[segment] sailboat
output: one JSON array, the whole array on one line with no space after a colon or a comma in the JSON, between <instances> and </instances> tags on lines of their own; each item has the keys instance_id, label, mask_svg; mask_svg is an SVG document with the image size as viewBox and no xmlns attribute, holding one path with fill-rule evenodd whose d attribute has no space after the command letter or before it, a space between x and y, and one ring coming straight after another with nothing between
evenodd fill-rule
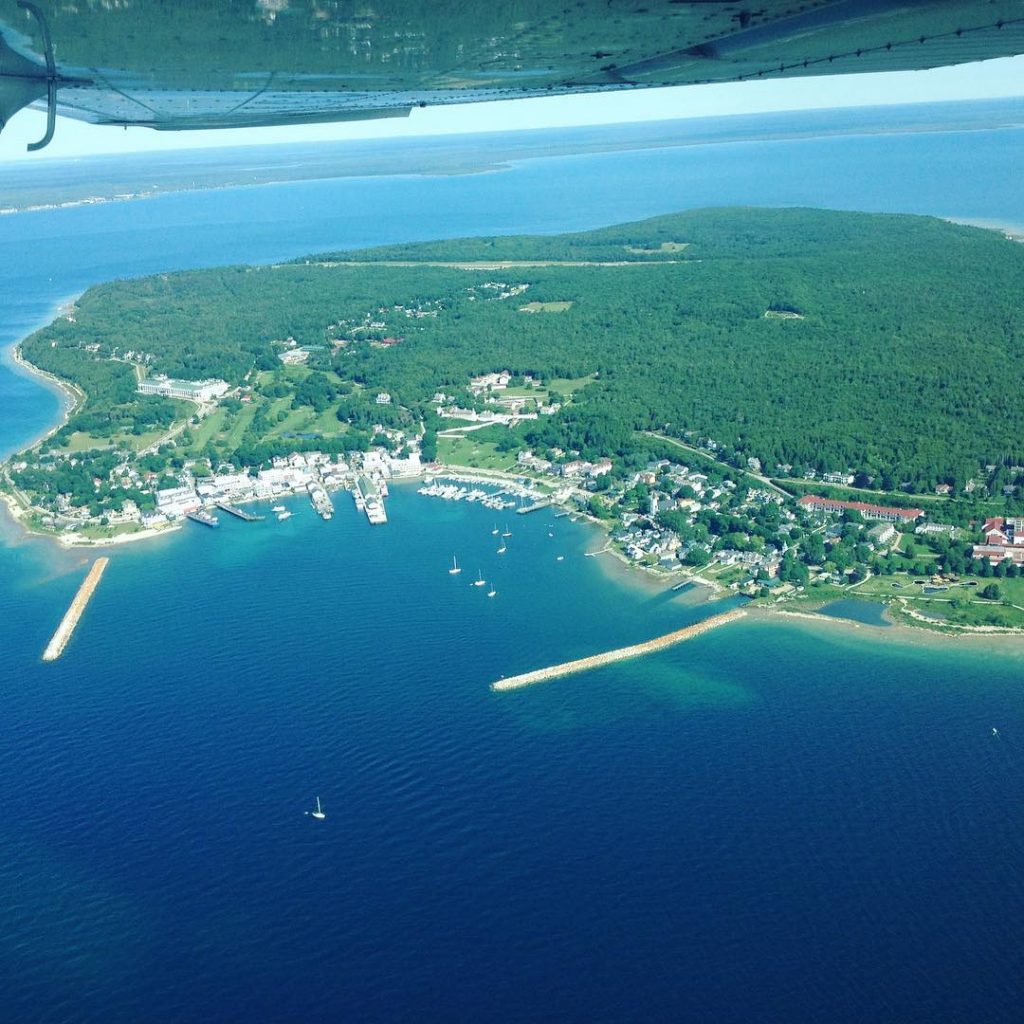
<instances>
[{"instance_id":1,"label":"sailboat","mask_svg":"<svg viewBox=\"0 0 1024 1024\"><path fill-rule=\"evenodd\" d=\"M505 528L505 532L501 533L503 538L509 538L513 535L509 529L506 521Z\"/></svg>"},{"instance_id":2,"label":"sailboat","mask_svg":"<svg viewBox=\"0 0 1024 1024\"><path fill-rule=\"evenodd\" d=\"M447 571L451 575L455 575L461 573L461 569L462 568L458 567L456 558L453 554L453 566Z\"/></svg>"},{"instance_id":3,"label":"sailboat","mask_svg":"<svg viewBox=\"0 0 1024 1024\"><path fill-rule=\"evenodd\" d=\"M504 540L501 545L497 550L497 554L504 554L507 549Z\"/></svg>"},{"instance_id":4,"label":"sailboat","mask_svg":"<svg viewBox=\"0 0 1024 1024\"><path fill-rule=\"evenodd\" d=\"M492 597L496 596L497 591L493 587L488 591L487 596L490 598L494 598Z\"/></svg>"},{"instance_id":5,"label":"sailboat","mask_svg":"<svg viewBox=\"0 0 1024 1024\"><path fill-rule=\"evenodd\" d=\"M316 796L316 810L306 813L318 820L324 820L326 816L325 812L323 812L320 801L319 796Z\"/></svg>"},{"instance_id":6,"label":"sailboat","mask_svg":"<svg viewBox=\"0 0 1024 1024\"><path fill-rule=\"evenodd\" d=\"M495 523L495 525L491 532L492 536L494 536L498 535L499 531L497 526Z\"/></svg>"},{"instance_id":7,"label":"sailboat","mask_svg":"<svg viewBox=\"0 0 1024 1024\"><path fill-rule=\"evenodd\" d=\"M483 579L482 574L478 570L478 579L472 584L477 587L481 587L485 585L486 581Z\"/></svg>"}]
</instances>

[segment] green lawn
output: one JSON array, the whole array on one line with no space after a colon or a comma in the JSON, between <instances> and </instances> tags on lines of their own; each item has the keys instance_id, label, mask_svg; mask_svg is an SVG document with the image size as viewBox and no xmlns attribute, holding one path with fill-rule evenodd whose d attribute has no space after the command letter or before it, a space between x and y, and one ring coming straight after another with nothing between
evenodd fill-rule
<instances>
[{"instance_id":1,"label":"green lawn","mask_svg":"<svg viewBox=\"0 0 1024 1024\"><path fill-rule=\"evenodd\" d=\"M500 398L534 398L540 401L545 401L547 397L547 389L539 387L508 387L495 394L493 397Z\"/></svg>"},{"instance_id":2,"label":"green lawn","mask_svg":"<svg viewBox=\"0 0 1024 1024\"><path fill-rule=\"evenodd\" d=\"M139 532L144 528L138 523L122 523L110 526L89 524L82 527L78 532L87 537L101 540Z\"/></svg>"},{"instance_id":3,"label":"green lawn","mask_svg":"<svg viewBox=\"0 0 1024 1024\"><path fill-rule=\"evenodd\" d=\"M327 408L324 412L314 415L308 430L328 436L336 435L347 429L347 425L340 422L337 417L338 404L336 403Z\"/></svg>"},{"instance_id":4,"label":"green lawn","mask_svg":"<svg viewBox=\"0 0 1024 1024\"><path fill-rule=\"evenodd\" d=\"M213 439L218 437L223 433L228 414L226 409L218 407L196 425L189 427L193 438L192 451L199 451Z\"/></svg>"},{"instance_id":5,"label":"green lawn","mask_svg":"<svg viewBox=\"0 0 1024 1024\"><path fill-rule=\"evenodd\" d=\"M238 447L244 435L251 423L257 411L255 402L244 405L234 416L234 420L227 427L225 442L229 450L233 450Z\"/></svg>"},{"instance_id":6,"label":"green lawn","mask_svg":"<svg viewBox=\"0 0 1024 1024\"><path fill-rule=\"evenodd\" d=\"M77 453L93 449L105 449L112 446L112 440L109 438L99 438L85 432L77 431L68 436L69 444L65 450L73 453Z\"/></svg>"},{"instance_id":7,"label":"green lawn","mask_svg":"<svg viewBox=\"0 0 1024 1024\"><path fill-rule=\"evenodd\" d=\"M86 432L75 432L71 434L69 446L64 450L74 453L82 452L94 449L106 449L126 444L134 451L138 451L152 444L165 434L167 430L159 430L145 433L141 435L127 434L116 434L109 437L98 437Z\"/></svg>"},{"instance_id":8,"label":"green lawn","mask_svg":"<svg viewBox=\"0 0 1024 1024\"><path fill-rule=\"evenodd\" d=\"M554 378L547 382L547 388L552 392L556 393L561 396L563 401L571 399L573 395L595 379L595 375L589 375L582 377L573 379L561 378Z\"/></svg>"},{"instance_id":9,"label":"green lawn","mask_svg":"<svg viewBox=\"0 0 1024 1024\"><path fill-rule=\"evenodd\" d=\"M286 414L286 418L272 428L270 432L271 436L280 436L286 433L301 433L310 432L310 425L315 417L314 411L309 407L300 407L296 409L291 409L291 398L280 400L285 403L284 410Z\"/></svg>"},{"instance_id":10,"label":"green lawn","mask_svg":"<svg viewBox=\"0 0 1024 1024\"><path fill-rule=\"evenodd\" d=\"M546 312L555 313L559 313L567 311L574 305L574 301L560 300L561 301L541 302L529 302L525 306L520 307L520 311L530 313Z\"/></svg>"},{"instance_id":11,"label":"green lawn","mask_svg":"<svg viewBox=\"0 0 1024 1024\"><path fill-rule=\"evenodd\" d=\"M474 440L472 433L463 437L438 437L438 456L439 460L450 465L508 471L516 465L516 453L498 452L495 444Z\"/></svg>"},{"instance_id":12,"label":"green lawn","mask_svg":"<svg viewBox=\"0 0 1024 1024\"><path fill-rule=\"evenodd\" d=\"M950 623L979 626L985 625L1020 628L1024 627L1024 612L1017 608L998 603L978 601L962 606L946 605L942 610Z\"/></svg>"},{"instance_id":13,"label":"green lawn","mask_svg":"<svg viewBox=\"0 0 1024 1024\"><path fill-rule=\"evenodd\" d=\"M1024 627L1024 579L1001 579L982 577L961 577L957 584L948 585L948 589L929 594L924 592L932 581L901 574L871 577L854 589L847 587L813 587L798 601L807 605L842 597L888 602L901 598L893 605L898 614L902 602L908 608L953 624ZM980 598L981 589L993 583L1000 588L1000 599L996 601Z\"/></svg>"}]
</instances>

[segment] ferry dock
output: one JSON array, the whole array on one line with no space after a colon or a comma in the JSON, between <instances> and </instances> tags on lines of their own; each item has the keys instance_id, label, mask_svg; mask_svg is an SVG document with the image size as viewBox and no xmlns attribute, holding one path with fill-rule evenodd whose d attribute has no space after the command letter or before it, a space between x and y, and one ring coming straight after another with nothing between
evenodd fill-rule
<instances>
[{"instance_id":1,"label":"ferry dock","mask_svg":"<svg viewBox=\"0 0 1024 1024\"><path fill-rule=\"evenodd\" d=\"M72 601L60 624L53 635L42 656L42 661L53 661L61 656L94 592L110 559L104 556L96 559Z\"/></svg>"},{"instance_id":2,"label":"ferry dock","mask_svg":"<svg viewBox=\"0 0 1024 1024\"><path fill-rule=\"evenodd\" d=\"M572 674L583 672L617 662L657 652L710 631L744 617L746 613L743 609L735 609L710 617L686 627L645 642L502 679L491 684L491 691L500 692L521 688Z\"/></svg>"},{"instance_id":3,"label":"ferry dock","mask_svg":"<svg viewBox=\"0 0 1024 1024\"><path fill-rule=\"evenodd\" d=\"M265 517L250 513L226 501L217 501L215 504L217 508L244 521L249 522L261 521Z\"/></svg>"},{"instance_id":4,"label":"ferry dock","mask_svg":"<svg viewBox=\"0 0 1024 1024\"><path fill-rule=\"evenodd\" d=\"M374 525L380 525L388 522L383 499L385 492L383 485L364 475L356 478L353 489L353 495L356 506L364 511L370 523Z\"/></svg>"},{"instance_id":5,"label":"ferry dock","mask_svg":"<svg viewBox=\"0 0 1024 1024\"><path fill-rule=\"evenodd\" d=\"M521 507L516 510L518 515L525 515L542 509L551 506L551 498L545 498L539 500L528 506Z\"/></svg>"},{"instance_id":6,"label":"ferry dock","mask_svg":"<svg viewBox=\"0 0 1024 1024\"><path fill-rule=\"evenodd\" d=\"M322 483L318 481L311 481L307 486L307 491L310 497L311 503L314 509L324 520L328 520L332 518L334 511L334 505Z\"/></svg>"},{"instance_id":7,"label":"ferry dock","mask_svg":"<svg viewBox=\"0 0 1024 1024\"><path fill-rule=\"evenodd\" d=\"M219 522L213 514L203 509L192 511L186 513L186 518L205 526L213 528L220 526Z\"/></svg>"}]
</instances>

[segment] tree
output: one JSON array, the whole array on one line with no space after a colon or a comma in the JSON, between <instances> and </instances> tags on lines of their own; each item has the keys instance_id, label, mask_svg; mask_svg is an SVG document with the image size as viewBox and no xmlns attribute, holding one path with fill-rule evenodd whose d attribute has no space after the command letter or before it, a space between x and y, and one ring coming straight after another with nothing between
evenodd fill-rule
<instances>
[{"instance_id":1,"label":"tree","mask_svg":"<svg viewBox=\"0 0 1024 1024\"><path fill-rule=\"evenodd\" d=\"M783 558L779 573L780 580L799 586L805 586L809 579L809 570L807 566L796 558L792 553L788 552Z\"/></svg>"},{"instance_id":2,"label":"tree","mask_svg":"<svg viewBox=\"0 0 1024 1024\"><path fill-rule=\"evenodd\" d=\"M693 547L688 551L683 560L686 565L697 567L702 567L707 565L710 561L711 555L701 547Z\"/></svg>"},{"instance_id":3,"label":"tree","mask_svg":"<svg viewBox=\"0 0 1024 1024\"><path fill-rule=\"evenodd\" d=\"M424 434L421 444L421 456L424 462L432 462L436 460L437 456L437 432L433 429L427 429Z\"/></svg>"},{"instance_id":4,"label":"tree","mask_svg":"<svg viewBox=\"0 0 1024 1024\"><path fill-rule=\"evenodd\" d=\"M810 564L821 565L825 560L825 552L823 539L821 533L811 533L802 542L802 547L805 561Z\"/></svg>"},{"instance_id":5,"label":"tree","mask_svg":"<svg viewBox=\"0 0 1024 1024\"><path fill-rule=\"evenodd\" d=\"M998 601L1001 597L1001 591L998 584L993 583L985 586L980 592L979 596L987 600Z\"/></svg>"}]
</instances>

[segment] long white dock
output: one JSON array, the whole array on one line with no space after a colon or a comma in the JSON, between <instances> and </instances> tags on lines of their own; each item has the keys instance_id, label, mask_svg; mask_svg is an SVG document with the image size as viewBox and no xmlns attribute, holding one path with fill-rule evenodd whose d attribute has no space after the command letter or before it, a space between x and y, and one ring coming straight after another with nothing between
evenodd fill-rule
<instances>
[{"instance_id":1,"label":"long white dock","mask_svg":"<svg viewBox=\"0 0 1024 1024\"><path fill-rule=\"evenodd\" d=\"M94 562L70 605L61 622L42 655L43 661L53 661L61 656L94 592L109 561L108 557L100 557Z\"/></svg>"},{"instance_id":2,"label":"long white dock","mask_svg":"<svg viewBox=\"0 0 1024 1024\"><path fill-rule=\"evenodd\" d=\"M744 609L735 609L708 618L681 629L646 642L502 679L490 685L493 691L505 691L520 688L571 674L582 672L616 662L659 651L744 617Z\"/></svg>"}]
</instances>

